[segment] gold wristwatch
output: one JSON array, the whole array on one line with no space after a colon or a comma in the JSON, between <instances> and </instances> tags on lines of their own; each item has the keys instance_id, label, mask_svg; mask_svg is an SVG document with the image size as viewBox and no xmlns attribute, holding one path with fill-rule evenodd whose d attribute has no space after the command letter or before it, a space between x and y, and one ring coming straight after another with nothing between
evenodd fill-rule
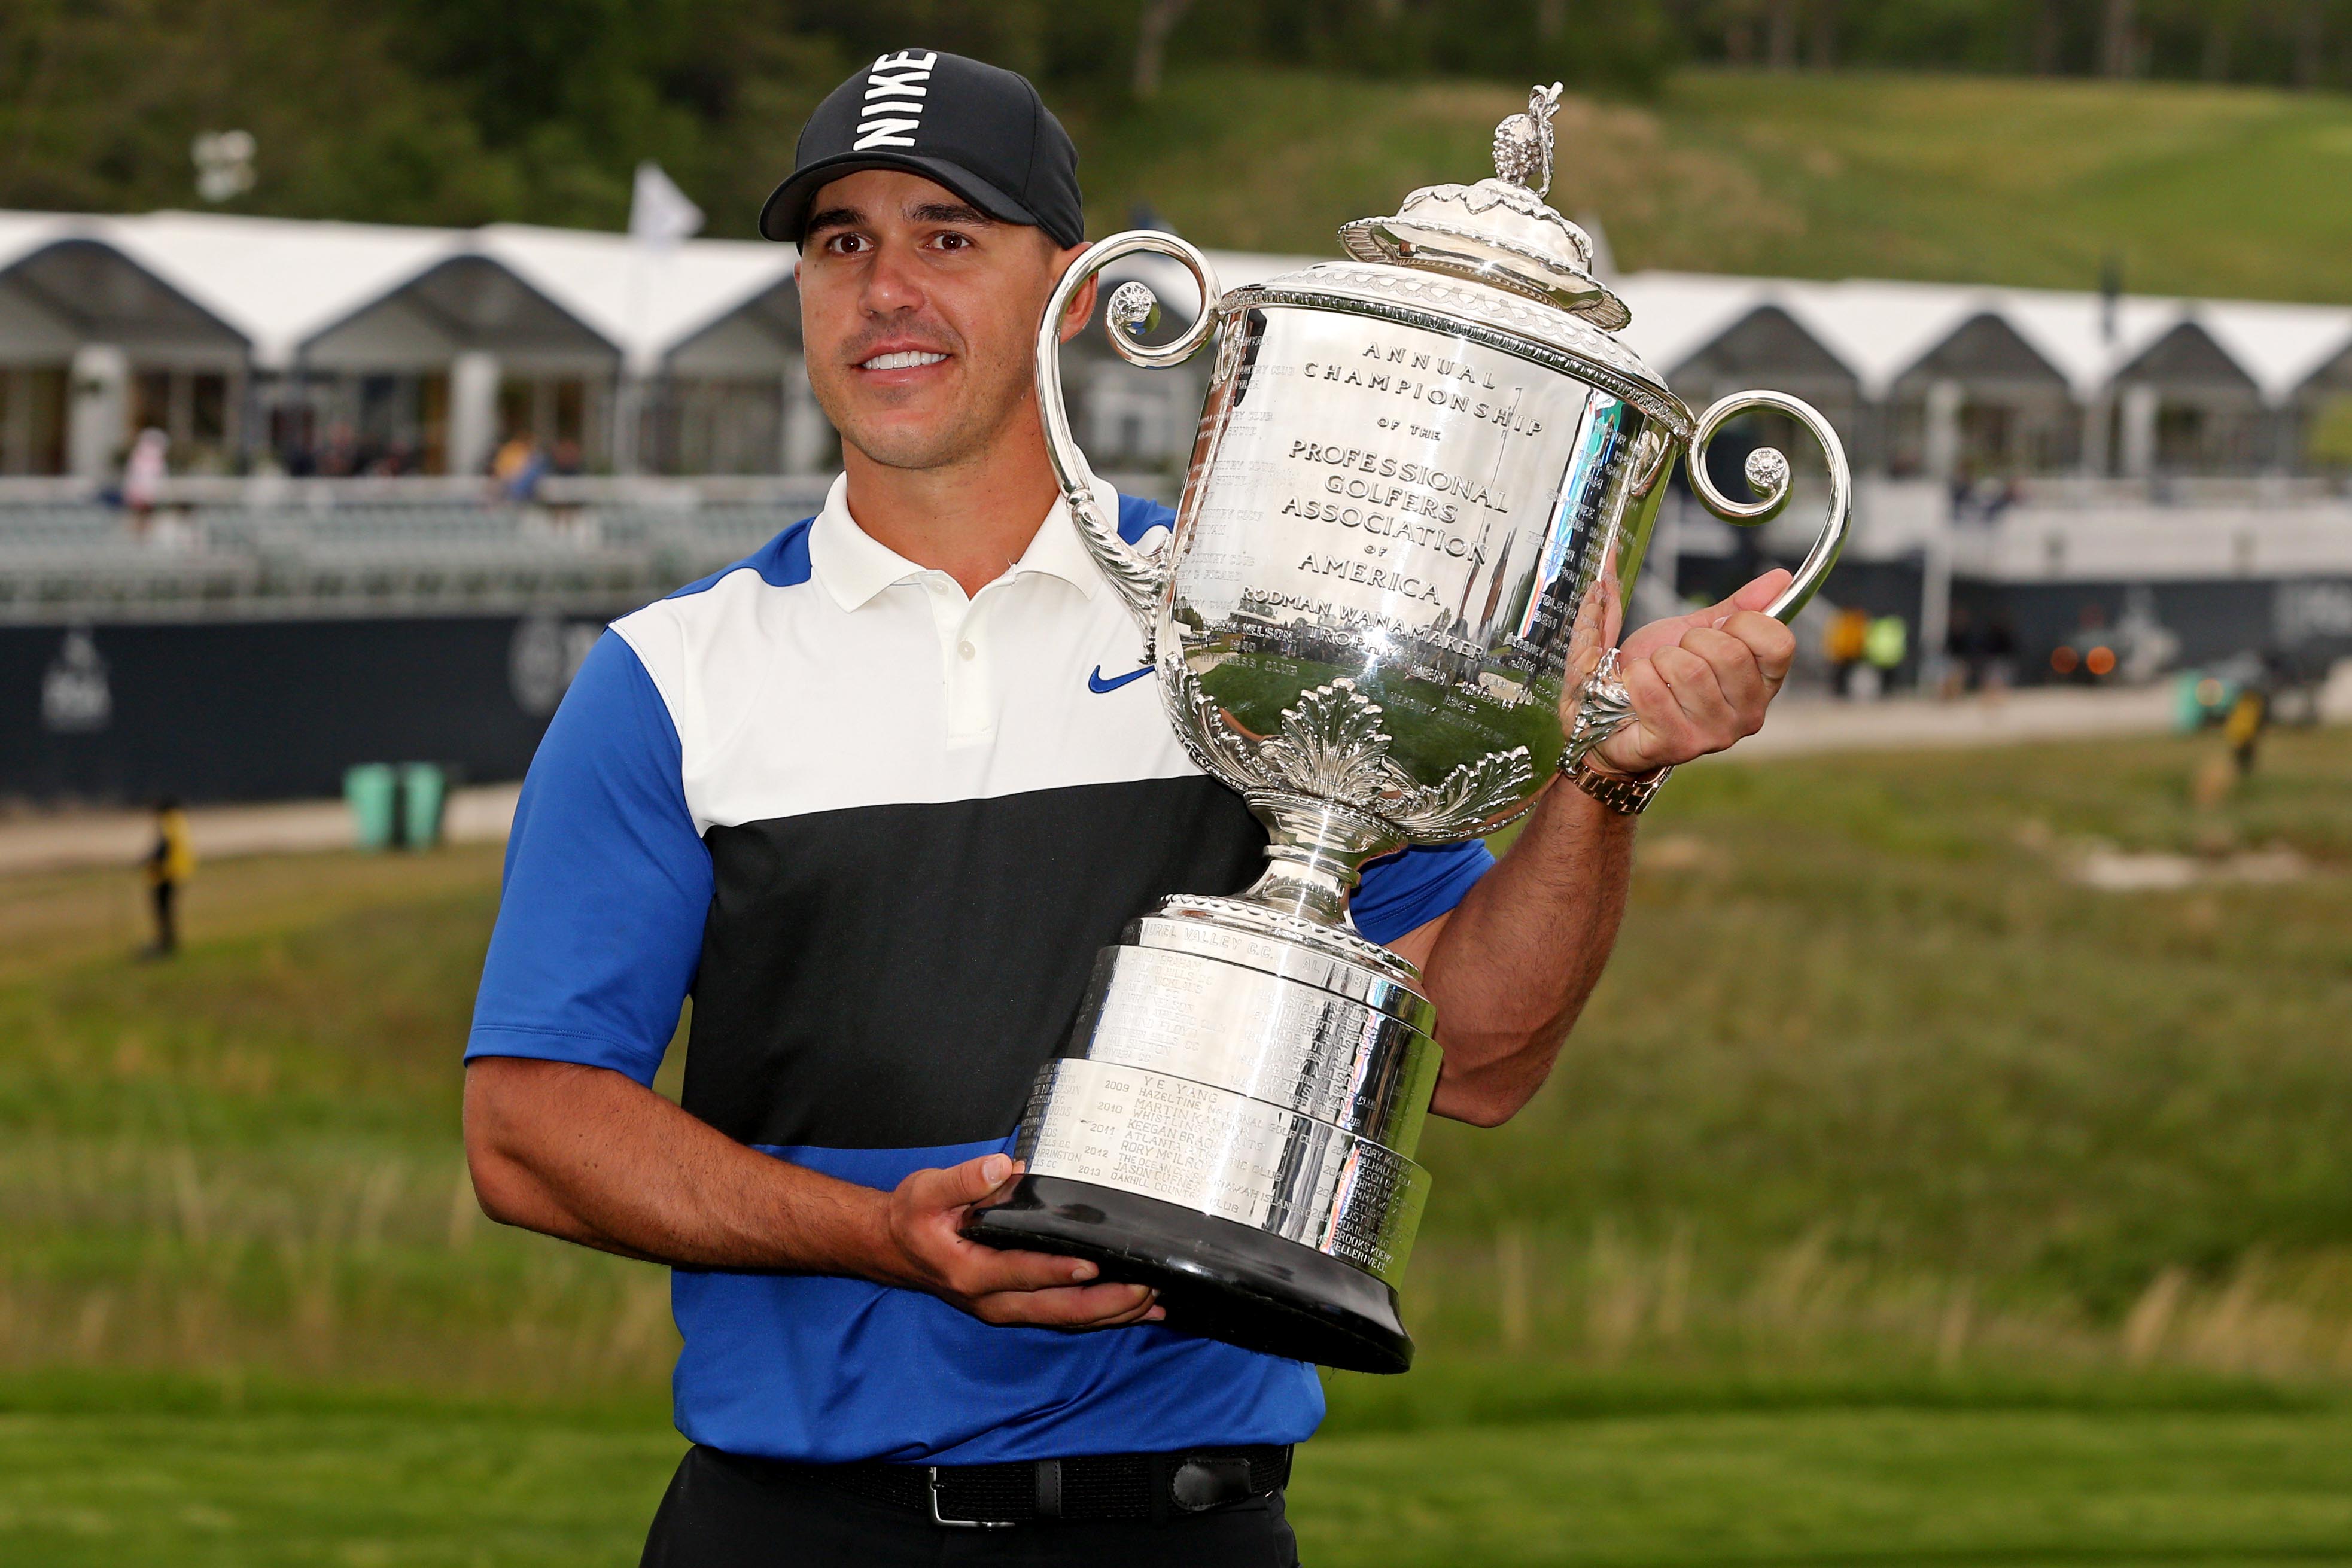
<instances>
[{"instance_id":1,"label":"gold wristwatch","mask_svg":"<svg viewBox=\"0 0 2352 1568\"><path fill-rule=\"evenodd\" d=\"M1570 752L1563 750L1558 767L1559 776L1574 784L1576 788L1611 810L1623 815L1633 816L1644 811L1657 790L1674 770L1670 764L1633 777L1598 770L1590 765L1590 758L1571 762Z\"/></svg>"}]
</instances>

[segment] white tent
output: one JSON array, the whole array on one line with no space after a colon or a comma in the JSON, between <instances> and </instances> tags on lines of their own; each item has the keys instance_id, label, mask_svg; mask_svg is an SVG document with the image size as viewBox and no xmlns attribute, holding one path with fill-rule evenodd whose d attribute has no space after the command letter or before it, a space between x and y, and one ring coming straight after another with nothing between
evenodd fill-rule
<instances>
[{"instance_id":1,"label":"white tent","mask_svg":"<svg viewBox=\"0 0 2352 1568\"><path fill-rule=\"evenodd\" d=\"M115 217L0 212L0 377L31 366L113 393L74 401L76 467L87 467L121 437L131 374L155 366L268 385L320 377L447 376L450 418L474 421L472 436L451 444L451 460L478 461L504 375L568 376L615 427L631 420L636 390L666 377L726 378L725 385L776 387L789 424L800 371L791 288L797 256L792 246L709 239L646 247L620 235L499 224L472 230L269 219L173 212ZM2321 373L2352 350L2352 308L2134 297L1871 280L1829 282L1648 272L1618 280L1634 317L1623 340L1669 380L1766 312L1777 312L1810 342L1850 376L1858 402L1885 410L1904 382L1969 326L1989 316L2009 329L2062 379L2087 433L2119 402L2132 420L2152 421L2161 391L2133 367L2189 322L2238 369L2263 407L2285 415ZM1224 287L1255 283L1318 258L1216 251L1211 256ZM1180 320L1192 314L1190 284L1172 265L1138 258L1129 269L1151 280ZM5 430L0 430L0 469L12 467Z\"/></svg>"}]
</instances>

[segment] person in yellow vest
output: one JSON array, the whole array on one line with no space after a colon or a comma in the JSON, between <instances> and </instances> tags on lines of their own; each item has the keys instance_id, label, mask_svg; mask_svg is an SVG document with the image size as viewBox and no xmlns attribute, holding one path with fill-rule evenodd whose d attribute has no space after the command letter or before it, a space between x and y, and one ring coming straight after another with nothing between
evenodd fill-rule
<instances>
[{"instance_id":1,"label":"person in yellow vest","mask_svg":"<svg viewBox=\"0 0 2352 1568\"><path fill-rule=\"evenodd\" d=\"M167 798L156 803L156 840L144 863L152 893L155 936L148 954L158 957L170 956L177 950L176 900L179 888L192 877L196 863L185 814L176 800Z\"/></svg>"},{"instance_id":2,"label":"person in yellow vest","mask_svg":"<svg viewBox=\"0 0 2352 1568\"><path fill-rule=\"evenodd\" d=\"M2269 695L2260 684L2248 684L2233 703L2224 721L2223 732L2241 779L2249 777L2253 772L2259 743L2269 718Z\"/></svg>"},{"instance_id":3,"label":"person in yellow vest","mask_svg":"<svg viewBox=\"0 0 2352 1568\"><path fill-rule=\"evenodd\" d=\"M1827 626L1824 636L1824 653L1832 668L1832 692L1839 696L1850 696L1853 673L1863 664L1870 620L1865 611L1852 607L1836 612Z\"/></svg>"},{"instance_id":4,"label":"person in yellow vest","mask_svg":"<svg viewBox=\"0 0 2352 1568\"><path fill-rule=\"evenodd\" d=\"M1883 695L1892 690L1895 677L1906 661L1908 652L1908 630L1906 622L1899 615L1888 614L1870 620L1864 634L1864 657L1876 674L1876 694Z\"/></svg>"}]
</instances>

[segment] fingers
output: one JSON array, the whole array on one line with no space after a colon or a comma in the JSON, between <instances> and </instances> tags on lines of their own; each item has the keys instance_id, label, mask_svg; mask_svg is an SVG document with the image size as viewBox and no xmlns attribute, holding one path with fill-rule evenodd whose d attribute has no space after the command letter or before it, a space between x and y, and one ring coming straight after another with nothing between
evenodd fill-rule
<instances>
[{"instance_id":1,"label":"fingers","mask_svg":"<svg viewBox=\"0 0 2352 1568\"><path fill-rule=\"evenodd\" d=\"M992 1196L1016 1176L1015 1162L1000 1152L967 1161L954 1166L920 1170L910 1174L901 1184L901 1190L912 1207L922 1210L944 1210L970 1206Z\"/></svg>"},{"instance_id":2,"label":"fingers","mask_svg":"<svg viewBox=\"0 0 2352 1568\"><path fill-rule=\"evenodd\" d=\"M1686 636L1683 644L1659 651L1649 663L1668 688L1674 707L1658 715L1664 723L1652 727L1675 736L1679 750L1717 740L1715 749L1737 737L1738 713L1729 695L1724 690L1713 664L1687 645L1699 632Z\"/></svg>"},{"instance_id":3,"label":"fingers","mask_svg":"<svg viewBox=\"0 0 2352 1568\"><path fill-rule=\"evenodd\" d=\"M1022 1325L1072 1329L1100 1329L1162 1320L1166 1314L1150 1288L1135 1284L1103 1283L1084 1287L1008 1292L982 1296L969 1302L967 1309L982 1321L1001 1326Z\"/></svg>"},{"instance_id":4,"label":"fingers","mask_svg":"<svg viewBox=\"0 0 2352 1568\"><path fill-rule=\"evenodd\" d=\"M1003 1154L993 1154L951 1166L911 1172L893 1196L893 1227L909 1261L902 1276L896 1270L884 1281L929 1291L988 1322L1092 1330L1159 1320L1164 1315L1151 1289L1138 1284L1098 1282L1099 1269L1091 1261L1047 1253L992 1248L964 1239L957 1230L965 1210L1004 1190L1019 1175L1020 1166Z\"/></svg>"},{"instance_id":5,"label":"fingers","mask_svg":"<svg viewBox=\"0 0 2352 1568\"><path fill-rule=\"evenodd\" d=\"M1774 690L1786 679L1792 665L1796 649L1796 635L1788 626L1770 616L1750 610L1731 614L1718 629L1746 645Z\"/></svg>"},{"instance_id":6,"label":"fingers","mask_svg":"<svg viewBox=\"0 0 2352 1568\"><path fill-rule=\"evenodd\" d=\"M1776 568L1753 580L1725 600L1705 609L1649 622L1625 639L1621 653L1625 661L1649 657L1660 648L1682 643L1693 628L1728 629L1729 622L1765 611L1794 580L1790 571Z\"/></svg>"},{"instance_id":7,"label":"fingers","mask_svg":"<svg viewBox=\"0 0 2352 1568\"><path fill-rule=\"evenodd\" d=\"M1633 709L1634 720L1601 747L1602 765L1634 774L1720 751L1761 728L1770 701L1784 680L1794 653L1794 636L1776 620L1751 611L1735 611L1718 627L1693 626L1675 644L1654 648L1647 656L1625 664L1621 674Z\"/></svg>"},{"instance_id":8,"label":"fingers","mask_svg":"<svg viewBox=\"0 0 2352 1568\"><path fill-rule=\"evenodd\" d=\"M1751 717L1759 727L1764 709L1776 687L1756 651L1747 642L1725 630L1699 628L1685 635L1676 652L1697 659L1705 667L1736 722ZM1670 671L1667 675L1681 698L1687 698L1684 682ZM1685 711L1699 716L1685 699ZM1739 732L1744 735L1753 730L1742 727Z\"/></svg>"}]
</instances>

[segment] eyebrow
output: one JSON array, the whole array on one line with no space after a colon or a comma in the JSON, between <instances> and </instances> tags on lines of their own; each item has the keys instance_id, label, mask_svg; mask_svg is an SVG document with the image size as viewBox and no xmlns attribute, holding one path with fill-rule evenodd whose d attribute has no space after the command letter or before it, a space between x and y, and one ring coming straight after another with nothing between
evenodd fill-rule
<instances>
[{"instance_id":1,"label":"eyebrow","mask_svg":"<svg viewBox=\"0 0 2352 1568\"><path fill-rule=\"evenodd\" d=\"M963 203L928 203L908 209L906 215L916 223L958 224L978 227L998 227L998 221L973 206ZM867 221L863 211L855 207L836 206L813 213L803 225L803 242L827 229L861 226Z\"/></svg>"},{"instance_id":2,"label":"eyebrow","mask_svg":"<svg viewBox=\"0 0 2352 1568\"><path fill-rule=\"evenodd\" d=\"M976 226L994 226L998 221L971 204L961 203L932 203L919 205L908 210L908 216L917 222L961 224Z\"/></svg>"},{"instance_id":3,"label":"eyebrow","mask_svg":"<svg viewBox=\"0 0 2352 1568\"><path fill-rule=\"evenodd\" d=\"M865 222L864 214L857 209L849 207L832 207L812 214L803 225L803 239L814 235L824 229L840 227L854 227Z\"/></svg>"}]
</instances>

